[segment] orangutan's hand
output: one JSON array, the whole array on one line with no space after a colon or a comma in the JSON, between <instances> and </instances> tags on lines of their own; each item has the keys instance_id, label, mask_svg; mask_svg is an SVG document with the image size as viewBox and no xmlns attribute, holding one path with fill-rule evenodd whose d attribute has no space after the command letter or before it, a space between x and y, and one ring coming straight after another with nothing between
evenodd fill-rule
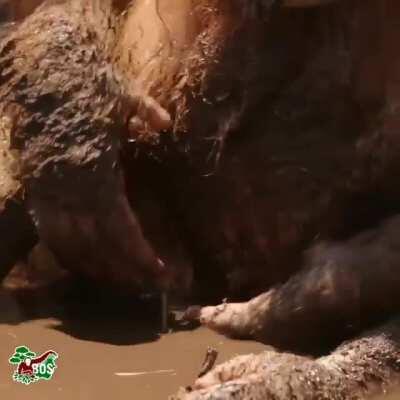
<instances>
[{"instance_id":1,"label":"orangutan's hand","mask_svg":"<svg viewBox=\"0 0 400 400\"><path fill-rule=\"evenodd\" d=\"M137 137L153 133L159 133L168 130L172 125L172 120L169 112L165 109L155 100L151 96L145 95L138 95L133 98L135 113L129 118L128 127L130 136Z\"/></svg>"}]
</instances>

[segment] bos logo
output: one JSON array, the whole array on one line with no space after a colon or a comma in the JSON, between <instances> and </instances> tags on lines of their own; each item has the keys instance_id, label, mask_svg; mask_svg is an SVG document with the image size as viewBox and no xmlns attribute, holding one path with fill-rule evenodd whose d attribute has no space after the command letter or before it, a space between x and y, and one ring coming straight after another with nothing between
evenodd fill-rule
<instances>
[{"instance_id":1,"label":"bos logo","mask_svg":"<svg viewBox=\"0 0 400 400\"><path fill-rule=\"evenodd\" d=\"M26 346L20 346L15 349L14 354L9 358L9 363L15 365L16 367L12 376L13 381L27 385L40 380L51 380L57 367L55 360L59 357L55 351L49 350L38 356Z\"/></svg>"}]
</instances>

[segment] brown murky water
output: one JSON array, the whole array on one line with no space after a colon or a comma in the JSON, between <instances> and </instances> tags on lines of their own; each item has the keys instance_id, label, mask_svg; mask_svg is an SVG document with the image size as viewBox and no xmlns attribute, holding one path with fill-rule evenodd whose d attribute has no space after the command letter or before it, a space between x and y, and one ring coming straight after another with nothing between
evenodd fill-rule
<instances>
[{"instance_id":1,"label":"brown murky water","mask_svg":"<svg viewBox=\"0 0 400 400\"><path fill-rule=\"evenodd\" d=\"M0 399L20 400L24 397L35 400L53 398L60 400L97 400L116 399L165 400L182 386L191 385L197 376L209 345L219 351L218 364L239 354L258 353L267 347L255 342L230 340L203 328L193 329L175 325L171 334L159 335L161 322L159 298L155 298L144 301L93 288L92 284L77 284L55 274L54 283L39 288L26 282L40 281L38 272L24 274L28 268L16 269L15 279L9 277L4 288L0 288ZM7 362L16 347L25 345L38 354L51 349L59 353L55 375L51 381L40 381L27 386L12 381L14 367ZM400 400L400 389L395 389L372 400ZM45 281L49 281L49 272L45 271Z\"/></svg>"},{"instance_id":2,"label":"brown murky water","mask_svg":"<svg viewBox=\"0 0 400 400\"><path fill-rule=\"evenodd\" d=\"M15 399L46 399L52 396L58 400L83 399L126 399L157 400L166 399L180 387L192 383L198 373L208 346L214 346L219 352L218 363L238 354L257 352L266 347L258 343L232 341L204 329L199 329L169 333L159 337L158 318L153 318L153 313L157 314L154 305L140 305L141 311L137 312L137 305L128 308L125 301L109 304L105 298L93 300L88 297L71 295L76 301L63 298L54 300L59 294L58 288L53 288L43 296L36 293L15 293L4 290L0 291L0 398ZM57 351L60 356L56 363L58 367L52 381L42 381L26 386L12 381L13 366L7 362L15 347L25 345L38 354L50 349Z\"/></svg>"}]
</instances>

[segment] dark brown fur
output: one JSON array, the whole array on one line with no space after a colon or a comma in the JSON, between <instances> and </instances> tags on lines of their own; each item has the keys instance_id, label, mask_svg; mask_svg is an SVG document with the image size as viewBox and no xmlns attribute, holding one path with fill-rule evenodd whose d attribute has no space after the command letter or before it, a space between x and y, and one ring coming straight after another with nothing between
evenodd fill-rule
<instances>
[{"instance_id":1,"label":"dark brown fur","mask_svg":"<svg viewBox=\"0 0 400 400\"><path fill-rule=\"evenodd\" d=\"M0 94L3 113L12 121L12 147L19 151L21 163L21 178L26 188L30 211L42 239L46 241L63 265L80 273L105 282L112 281L127 288L155 274L159 277L162 265L142 234L139 223L131 211L126 197L122 173L119 163L120 136L126 129L129 117L135 112L134 101L110 63L108 55L115 39L117 19L109 3L100 1L82 2L73 0L48 2L18 26L0 47Z\"/></svg>"}]
</instances>

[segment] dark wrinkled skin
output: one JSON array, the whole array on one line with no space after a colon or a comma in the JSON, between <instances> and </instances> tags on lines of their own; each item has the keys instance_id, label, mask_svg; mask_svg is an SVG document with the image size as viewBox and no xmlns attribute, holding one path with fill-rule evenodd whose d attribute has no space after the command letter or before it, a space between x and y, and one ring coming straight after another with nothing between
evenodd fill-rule
<instances>
[{"instance_id":1,"label":"dark wrinkled skin","mask_svg":"<svg viewBox=\"0 0 400 400\"><path fill-rule=\"evenodd\" d=\"M146 240L126 198L122 171L119 163L120 135L124 133L129 119L135 112L134 101L107 60L107 52L112 44L116 27L112 12L105 7L101 12L83 9L79 1L66 2L54 1L44 5L14 30L3 43L0 49L0 87L1 107L14 124L11 140L13 149L19 150L21 165L20 177L25 185L29 210L41 237L56 255L63 266L99 281L131 288L139 284L160 281L164 272L162 263Z\"/></svg>"}]
</instances>

